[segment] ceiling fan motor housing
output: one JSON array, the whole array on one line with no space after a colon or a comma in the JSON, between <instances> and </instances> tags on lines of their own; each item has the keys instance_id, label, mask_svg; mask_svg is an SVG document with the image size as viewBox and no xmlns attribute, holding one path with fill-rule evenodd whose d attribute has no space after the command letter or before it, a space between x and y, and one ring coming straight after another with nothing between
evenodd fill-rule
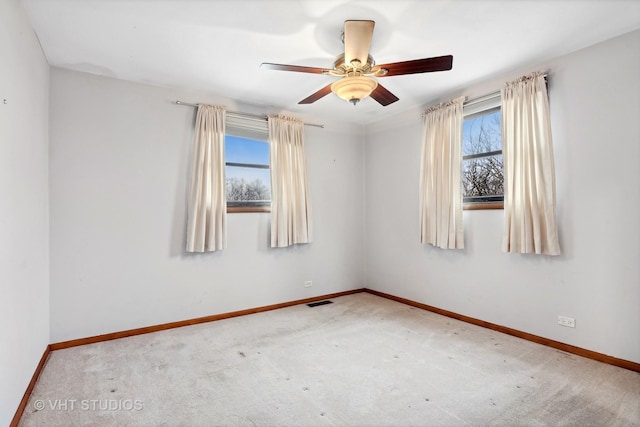
<instances>
[{"instance_id":1,"label":"ceiling fan motor housing","mask_svg":"<svg viewBox=\"0 0 640 427\"><path fill-rule=\"evenodd\" d=\"M367 62L364 64L357 60L353 60L351 63L347 64L345 61L345 54L340 54L334 62L334 73L330 73L338 76L346 75L353 72L358 72L364 75L370 74L375 62L372 56L368 54Z\"/></svg>"}]
</instances>

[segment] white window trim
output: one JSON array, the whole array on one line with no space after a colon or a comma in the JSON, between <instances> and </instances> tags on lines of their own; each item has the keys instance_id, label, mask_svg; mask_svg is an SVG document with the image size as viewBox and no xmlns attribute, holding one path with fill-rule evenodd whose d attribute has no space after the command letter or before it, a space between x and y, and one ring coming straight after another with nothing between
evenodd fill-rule
<instances>
[{"instance_id":1,"label":"white window trim","mask_svg":"<svg viewBox=\"0 0 640 427\"><path fill-rule=\"evenodd\" d=\"M471 118L471 116L479 114L484 112L501 106L501 91L497 91L481 97L475 98L471 100L466 101L463 105L463 118Z\"/></svg>"}]
</instances>

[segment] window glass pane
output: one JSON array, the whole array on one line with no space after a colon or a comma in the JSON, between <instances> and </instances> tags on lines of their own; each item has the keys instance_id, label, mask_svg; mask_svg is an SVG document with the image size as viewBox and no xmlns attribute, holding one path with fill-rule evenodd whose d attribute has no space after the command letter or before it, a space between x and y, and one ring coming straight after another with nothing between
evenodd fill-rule
<instances>
[{"instance_id":1,"label":"window glass pane","mask_svg":"<svg viewBox=\"0 0 640 427\"><path fill-rule=\"evenodd\" d=\"M226 162L237 163L243 163L269 165L269 146L268 142L238 137L229 135L225 135L225 158Z\"/></svg>"},{"instance_id":2,"label":"window glass pane","mask_svg":"<svg viewBox=\"0 0 640 427\"><path fill-rule=\"evenodd\" d=\"M502 196L504 193L504 178L503 155L495 155L487 157L477 158L463 161L463 197L494 196Z\"/></svg>"},{"instance_id":3,"label":"window glass pane","mask_svg":"<svg viewBox=\"0 0 640 427\"><path fill-rule=\"evenodd\" d=\"M504 201L504 172L501 137L501 114L500 109L492 109L482 113L477 113L465 119L463 123L462 174L463 200L467 204ZM472 156L465 160L464 156Z\"/></svg>"},{"instance_id":4,"label":"window glass pane","mask_svg":"<svg viewBox=\"0 0 640 427\"><path fill-rule=\"evenodd\" d=\"M499 110L493 112L464 120L463 125L463 139L462 156L468 155L501 150L501 114Z\"/></svg>"},{"instance_id":5,"label":"window glass pane","mask_svg":"<svg viewBox=\"0 0 640 427\"><path fill-rule=\"evenodd\" d=\"M225 172L226 176L226 190L228 202L258 201L269 202L271 198L270 193L270 173L269 169L262 169L247 167L226 166Z\"/></svg>"}]
</instances>

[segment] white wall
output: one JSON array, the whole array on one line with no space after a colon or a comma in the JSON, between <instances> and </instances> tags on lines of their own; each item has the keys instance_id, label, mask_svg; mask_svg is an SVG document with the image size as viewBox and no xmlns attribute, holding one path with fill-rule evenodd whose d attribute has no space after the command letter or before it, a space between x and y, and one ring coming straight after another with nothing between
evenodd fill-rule
<instances>
[{"instance_id":1,"label":"white wall","mask_svg":"<svg viewBox=\"0 0 640 427\"><path fill-rule=\"evenodd\" d=\"M8 425L49 342L49 233L48 210L48 111L49 83L48 66L26 16L16 0L0 1L0 26L2 33L0 42L0 425Z\"/></svg>"},{"instance_id":2,"label":"white wall","mask_svg":"<svg viewBox=\"0 0 640 427\"><path fill-rule=\"evenodd\" d=\"M530 71L549 68L551 112L557 175L557 211L563 256L553 257L501 253L502 211L464 211L465 247L464 251L447 251L419 244L418 213L418 185L422 123L418 111L367 127L366 158L366 286L371 288L498 324L635 362L640 362L640 223L638 212L640 205L640 83L640 30L531 68L496 78L451 95L479 96L499 89L504 82ZM576 329L557 325L557 315L575 317Z\"/></svg>"},{"instance_id":3,"label":"white wall","mask_svg":"<svg viewBox=\"0 0 640 427\"><path fill-rule=\"evenodd\" d=\"M195 113L193 108L175 105L173 101L222 103L232 110L253 113L265 112L224 99L51 68L51 341L55 342L266 305L363 287L363 200L364 154L360 128L329 125L324 129L305 127L310 187L314 219L314 243L285 249L268 248L270 213L237 213L228 215L228 249L212 254L185 254L184 245L187 176ZM313 280L313 288L303 288L304 280Z\"/></svg>"}]
</instances>

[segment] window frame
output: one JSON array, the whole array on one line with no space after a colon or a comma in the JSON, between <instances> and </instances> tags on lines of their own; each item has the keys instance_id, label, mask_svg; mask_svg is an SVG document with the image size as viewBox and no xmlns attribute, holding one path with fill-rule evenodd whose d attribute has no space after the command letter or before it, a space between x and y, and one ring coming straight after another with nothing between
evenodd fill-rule
<instances>
[{"instance_id":1,"label":"window frame","mask_svg":"<svg viewBox=\"0 0 640 427\"><path fill-rule=\"evenodd\" d=\"M498 91L476 99L465 102L463 106L463 120L471 119L485 115L491 114L497 111L501 111L501 93ZM486 196L487 198L496 197L500 197L500 200L492 201L466 201L463 194L463 210L495 210L504 209L504 194L501 196ZM481 158L494 156L503 153L502 146L502 128L501 130L501 149L487 152L462 156L460 161L461 173L464 169L464 162L476 158ZM463 178L461 176L461 187Z\"/></svg>"},{"instance_id":2,"label":"window frame","mask_svg":"<svg viewBox=\"0 0 640 427\"><path fill-rule=\"evenodd\" d=\"M225 126L225 136L231 136L260 142L269 145L268 136L268 125L266 120L257 118L227 114ZM244 201L240 202L227 200L226 208L228 213L271 213L271 199L267 202L253 203L250 201ZM271 171L270 160L268 164L259 164L239 162L228 162L225 151L225 167L238 167L264 169ZM225 192L226 190L226 172L225 174Z\"/></svg>"}]
</instances>

